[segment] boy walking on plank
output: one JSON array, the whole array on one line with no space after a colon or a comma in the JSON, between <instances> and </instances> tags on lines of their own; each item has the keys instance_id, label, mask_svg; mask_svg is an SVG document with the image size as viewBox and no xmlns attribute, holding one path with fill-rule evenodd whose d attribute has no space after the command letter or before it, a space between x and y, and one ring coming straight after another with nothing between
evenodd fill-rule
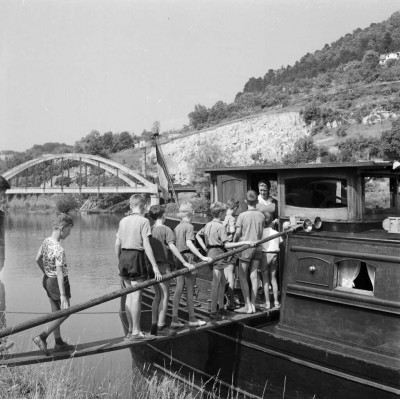
<instances>
[{"instance_id":1,"label":"boy walking on plank","mask_svg":"<svg viewBox=\"0 0 400 399\"><path fill-rule=\"evenodd\" d=\"M68 214L62 213L57 213L52 220L52 235L44 240L40 248L36 258L36 262L43 273L43 286L48 296L50 302L52 313L61 309L68 309L70 305L70 299L71 297L65 251L60 242L68 237L73 224L72 218ZM66 317L51 322L47 327L47 330L32 339L34 342L46 356L50 356L47 346L47 338L52 332L55 339L54 351L73 350L75 347L64 342L61 337L60 326L66 319Z\"/></svg>"},{"instance_id":2,"label":"boy walking on plank","mask_svg":"<svg viewBox=\"0 0 400 399\"><path fill-rule=\"evenodd\" d=\"M145 208L145 198L138 193L130 197L130 203L131 213L120 221L115 245L115 249L119 262L118 268L125 287L133 287L144 281L147 277L147 269L145 261L145 253L152 267L156 280L161 280L161 275L158 267L151 247L149 238L151 235L150 222L143 215ZM141 306L142 290L126 294L126 313L129 325L127 338L132 341L137 341L154 339L156 336L140 331Z\"/></svg>"},{"instance_id":3,"label":"boy walking on plank","mask_svg":"<svg viewBox=\"0 0 400 399\"><path fill-rule=\"evenodd\" d=\"M197 233L196 238L201 246L207 253L208 257L214 258L226 252L226 249L238 247L247 244L253 244L249 241L233 242L229 242L229 237L223 222L225 218L228 206L220 202L214 202L210 207L210 211L214 219L208 223ZM211 294L211 306L210 319L220 319L222 314L224 305L223 300L226 283L226 279L224 274L224 270L228 265L227 259L222 259L213 263L213 276ZM201 235L204 235L205 243L201 237ZM219 313L217 310L217 306L219 303Z\"/></svg>"},{"instance_id":4,"label":"boy walking on plank","mask_svg":"<svg viewBox=\"0 0 400 399\"><path fill-rule=\"evenodd\" d=\"M164 210L160 205L155 205L151 207L149 212L150 216L155 222L152 228L152 235L150 241L157 264L162 275L171 273L173 262L173 255L180 261L182 265L190 270L194 270L194 266L187 262L180 253L175 244L175 236L173 231L167 226L165 226L165 219ZM168 330L165 325L169 296L170 281L168 280L154 286L155 291L155 295L152 306L152 325L151 334L158 335L168 335Z\"/></svg>"},{"instance_id":5,"label":"boy walking on plank","mask_svg":"<svg viewBox=\"0 0 400 399\"><path fill-rule=\"evenodd\" d=\"M254 248L250 248L242 252L239 257L239 276L242 293L245 303L244 307L235 310L235 312L242 313L255 313L255 302L258 286L258 270L260 262L262 258L261 246L257 246ZM246 202L248 206L248 210L240 214L236 222L236 230L234 238L234 242L241 241L250 241L254 242L260 240L262 237L265 219L263 213L259 212L256 208L258 202L256 193L251 189L246 195ZM251 293L251 300L247 278L250 269Z\"/></svg>"},{"instance_id":6,"label":"boy walking on plank","mask_svg":"<svg viewBox=\"0 0 400 399\"><path fill-rule=\"evenodd\" d=\"M193 242L195 240L194 231L194 226L190 223L193 216L193 207L191 203L182 203L179 210L182 221L175 227L176 247L187 263L191 264L194 260L194 255L206 262L210 261L213 259L204 256L198 251ZM196 319L194 311L194 303L193 292L195 276L191 273L190 273L177 277L177 284L173 299L173 308L171 328L180 328L185 325L178 320L178 314L180 299L182 295L184 285L186 284L186 299L189 316L189 327L198 327L206 324L205 321ZM175 263L178 270L187 267L177 258L175 258Z\"/></svg>"}]
</instances>

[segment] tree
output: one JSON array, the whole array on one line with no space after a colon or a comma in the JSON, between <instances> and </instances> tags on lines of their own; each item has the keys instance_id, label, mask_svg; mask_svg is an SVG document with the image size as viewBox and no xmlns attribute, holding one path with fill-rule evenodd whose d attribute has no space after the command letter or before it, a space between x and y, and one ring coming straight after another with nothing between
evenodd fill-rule
<instances>
[{"instance_id":1,"label":"tree","mask_svg":"<svg viewBox=\"0 0 400 399\"><path fill-rule=\"evenodd\" d=\"M188 114L188 117L191 125L196 129L200 129L206 126L207 120L208 122L209 111L206 107L200 104L196 104L195 107L194 111Z\"/></svg>"},{"instance_id":2,"label":"tree","mask_svg":"<svg viewBox=\"0 0 400 399\"><path fill-rule=\"evenodd\" d=\"M318 156L318 149L313 142L313 138L311 136L307 136L299 139L295 142L293 152L285 155L283 158L283 163L287 164L306 163L315 162Z\"/></svg>"},{"instance_id":3,"label":"tree","mask_svg":"<svg viewBox=\"0 0 400 399\"><path fill-rule=\"evenodd\" d=\"M103 148L107 150L112 151L114 135L112 135L114 134L110 131L105 133L101 136L102 144Z\"/></svg>"},{"instance_id":4,"label":"tree","mask_svg":"<svg viewBox=\"0 0 400 399\"><path fill-rule=\"evenodd\" d=\"M308 105L306 105L306 106L302 113L304 120L307 125L311 124L314 120L316 122L320 119L321 115L321 111L320 108L315 104L317 103L312 103Z\"/></svg>"},{"instance_id":5,"label":"tree","mask_svg":"<svg viewBox=\"0 0 400 399\"><path fill-rule=\"evenodd\" d=\"M346 162L355 161L363 159L369 159L372 157L376 157L380 155L380 140L376 138L359 136L360 137L356 137L348 138L343 142L339 143L338 147L340 151L341 162Z\"/></svg>"},{"instance_id":6,"label":"tree","mask_svg":"<svg viewBox=\"0 0 400 399\"><path fill-rule=\"evenodd\" d=\"M384 155L388 160L395 161L400 161L400 118L393 122L391 130L383 132L382 136L381 145L382 151Z\"/></svg>"},{"instance_id":7,"label":"tree","mask_svg":"<svg viewBox=\"0 0 400 399\"><path fill-rule=\"evenodd\" d=\"M376 51L370 50L366 52L362 60L363 65L369 69L373 69L377 67L379 64L379 55Z\"/></svg>"},{"instance_id":8,"label":"tree","mask_svg":"<svg viewBox=\"0 0 400 399\"><path fill-rule=\"evenodd\" d=\"M85 153L95 155L106 156L106 154L101 138L100 134L97 130L93 130L83 138L75 143L75 151L81 153Z\"/></svg>"},{"instance_id":9,"label":"tree","mask_svg":"<svg viewBox=\"0 0 400 399\"><path fill-rule=\"evenodd\" d=\"M386 32L382 40L381 49L382 47L382 52L389 52L389 49L392 43L392 38L390 33L388 32Z\"/></svg>"},{"instance_id":10,"label":"tree","mask_svg":"<svg viewBox=\"0 0 400 399\"><path fill-rule=\"evenodd\" d=\"M209 110L208 121L212 123L217 123L226 118L227 116L227 104L222 101L217 101L219 102L215 103L213 107Z\"/></svg>"}]
</instances>

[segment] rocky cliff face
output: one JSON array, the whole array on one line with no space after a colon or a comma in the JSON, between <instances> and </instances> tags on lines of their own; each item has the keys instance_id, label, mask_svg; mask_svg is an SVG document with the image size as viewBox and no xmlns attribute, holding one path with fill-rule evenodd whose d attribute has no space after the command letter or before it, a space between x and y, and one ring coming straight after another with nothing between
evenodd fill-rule
<instances>
[{"instance_id":1,"label":"rocky cliff face","mask_svg":"<svg viewBox=\"0 0 400 399\"><path fill-rule=\"evenodd\" d=\"M269 162L280 161L285 154L293 150L296 140L309 134L309 130L298 112L281 112L261 115L202 131L186 137L174 139L161 147L170 171L175 177L176 183L186 184L190 182L192 173L191 160L195 151L199 151L205 146L217 146L225 153L230 165L236 166L256 164L251 155L258 154ZM148 155L154 159L154 150Z\"/></svg>"}]
</instances>

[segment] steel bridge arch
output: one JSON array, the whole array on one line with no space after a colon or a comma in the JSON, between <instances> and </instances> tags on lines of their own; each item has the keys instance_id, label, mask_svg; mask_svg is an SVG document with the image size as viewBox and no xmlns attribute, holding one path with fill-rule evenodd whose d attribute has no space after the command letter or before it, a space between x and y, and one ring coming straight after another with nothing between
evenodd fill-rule
<instances>
[{"instance_id":1,"label":"steel bridge arch","mask_svg":"<svg viewBox=\"0 0 400 399\"><path fill-rule=\"evenodd\" d=\"M65 153L61 154L50 154L39 157L16 166L6 172L2 175L7 181L21 174L26 170L36 165L49 161L60 159L79 161L91 165L98 167L120 178L124 181L131 187L138 187L137 183L133 179L141 183L146 188L145 192L156 194L158 193L158 186L141 176L138 172L116 162L96 155L76 153Z\"/></svg>"}]
</instances>

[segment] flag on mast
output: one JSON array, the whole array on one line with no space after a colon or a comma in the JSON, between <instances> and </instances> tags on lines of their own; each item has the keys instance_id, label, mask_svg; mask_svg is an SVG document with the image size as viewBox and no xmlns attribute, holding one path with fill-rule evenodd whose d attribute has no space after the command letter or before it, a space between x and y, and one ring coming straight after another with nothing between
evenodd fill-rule
<instances>
[{"instance_id":1,"label":"flag on mast","mask_svg":"<svg viewBox=\"0 0 400 399\"><path fill-rule=\"evenodd\" d=\"M169 186L168 171L164 161L164 159L159 149L157 142L157 140L155 140L156 154L157 164L157 168L159 179L159 184L163 194L164 199L167 200L169 197Z\"/></svg>"}]
</instances>

